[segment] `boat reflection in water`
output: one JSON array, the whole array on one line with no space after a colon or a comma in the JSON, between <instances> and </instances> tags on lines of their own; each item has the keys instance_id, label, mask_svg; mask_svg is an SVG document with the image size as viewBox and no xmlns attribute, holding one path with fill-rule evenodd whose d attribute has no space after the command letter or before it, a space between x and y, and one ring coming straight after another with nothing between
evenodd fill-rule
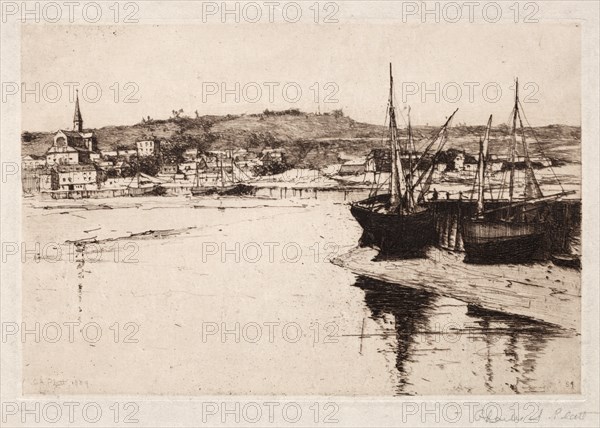
<instances>
[{"instance_id":1,"label":"boat reflection in water","mask_svg":"<svg viewBox=\"0 0 600 428\"><path fill-rule=\"evenodd\" d=\"M365 302L371 313L361 336L362 346L380 346L378 352L388 355L395 355L395 359L389 359L391 375L396 377L396 395L455 393L460 394L489 394L540 393L558 388L566 393L577 393L579 389L579 359L577 353L579 348L577 335L550 325L519 317L483 310L464 303L428 292L359 276L354 285L365 292Z\"/></svg>"}]
</instances>

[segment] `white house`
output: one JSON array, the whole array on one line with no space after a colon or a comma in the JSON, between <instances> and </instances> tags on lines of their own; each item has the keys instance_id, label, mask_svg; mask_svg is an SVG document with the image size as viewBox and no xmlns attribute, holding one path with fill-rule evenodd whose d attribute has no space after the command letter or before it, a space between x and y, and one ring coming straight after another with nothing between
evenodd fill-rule
<instances>
[{"instance_id":1,"label":"white house","mask_svg":"<svg viewBox=\"0 0 600 428\"><path fill-rule=\"evenodd\" d=\"M46 166L46 160L44 156L31 155L27 155L22 157L22 169L26 170L30 170L40 168Z\"/></svg>"},{"instance_id":2,"label":"white house","mask_svg":"<svg viewBox=\"0 0 600 428\"><path fill-rule=\"evenodd\" d=\"M71 165L79 163L79 151L73 147L67 145L67 142L60 141L49 148L45 155L46 159L46 165L51 166L56 164L59 165Z\"/></svg>"},{"instance_id":3,"label":"white house","mask_svg":"<svg viewBox=\"0 0 600 428\"><path fill-rule=\"evenodd\" d=\"M54 167L51 171L51 184L52 190L98 190L97 179L97 173L95 167L92 165L86 164L84 165L59 165Z\"/></svg>"},{"instance_id":4,"label":"white house","mask_svg":"<svg viewBox=\"0 0 600 428\"><path fill-rule=\"evenodd\" d=\"M139 155L141 157L149 156L153 156L159 153L160 147L160 142L152 140L147 140L141 141L136 142L136 151Z\"/></svg>"},{"instance_id":5,"label":"white house","mask_svg":"<svg viewBox=\"0 0 600 428\"><path fill-rule=\"evenodd\" d=\"M189 148L188 150L187 148L183 155L185 159L196 159L198 154L198 153L197 149L193 148Z\"/></svg>"}]
</instances>

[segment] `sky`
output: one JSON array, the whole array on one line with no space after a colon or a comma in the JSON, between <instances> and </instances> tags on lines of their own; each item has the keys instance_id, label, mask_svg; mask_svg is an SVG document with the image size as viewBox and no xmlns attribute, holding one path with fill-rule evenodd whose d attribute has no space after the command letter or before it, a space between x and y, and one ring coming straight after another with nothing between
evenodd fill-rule
<instances>
[{"instance_id":1,"label":"sky","mask_svg":"<svg viewBox=\"0 0 600 428\"><path fill-rule=\"evenodd\" d=\"M81 109L86 129L111 125L131 125L148 116L157 119L170 117L172 110L183 109L184 114L240 114L294 108L309 112L340 110L357 121L383 125L389 88L389 62L393 63L396 104L403 113L410 106L413 125L440 125L452 111L459 107L455 122L483 126L492 113L496 123L508 121L514 98L514 78L519 77L522 104L529 121L534 127L557 123L580 126L581 82L580 28L576 23L523 25L504 24L427 25L380 22L370 24L346 22L342 24L319 25L301 24L207 24L90 26L74 25L23 25L21 37L21 71L23 84L30 91L39 83L40 101L36 102L34 95L27 95L22 110L22 130L51 131L72 127L73 101L69 96L71 81L79 84Z\"/></svg>"}]
</instances>

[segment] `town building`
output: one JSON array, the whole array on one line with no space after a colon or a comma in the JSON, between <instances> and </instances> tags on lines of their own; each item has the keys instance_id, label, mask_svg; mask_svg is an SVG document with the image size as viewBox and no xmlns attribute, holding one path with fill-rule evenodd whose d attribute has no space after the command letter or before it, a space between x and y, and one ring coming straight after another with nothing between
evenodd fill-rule
<instances>
[{"instance_id":1,"label":"town building","mask_svg":"<svg viewBox=\"0 0 600 428\"><path fill-rule=\"evenodd\" d=\"M351 175L359 175L365 173L365 160L350 160L341 165L338 173L340 176Z\"/></svg>"},{"instance_id":2,"label":"town building","mask_svg":"<svg viewBox=\"0 0 600 428\"><path fill-rule=\"evenodd\" d=\"M283 161L285 157L285 150L283 149L264 149L261 154L261 156L260 160L264 162L283 162Z\"/></svg>"},{"instance_id":3,"label":"town building","mask_svg":"<svg viewBox=\"0 0 600 428\"><path fill-rule=\"evenodd\" d=\"M115 150L103 150L99 153L101 153L102 158L106 159L109 158L115 158L118 156L118 152Z\"/></svg>"},{"instance_id":4,"label":"town building","mask_svg":"<svg viewBox=\"0 0 600 428\"><path fill-rule=\"evenodd\" d=\"M22 156L22 170L32 170L45 167L46 163L46 159L45 156L30 155Z\"/></svg>"},{"instance_id":5,"label":"town building","mask_svg":"<svg viewBox=\"0 0 600 428\"><path fill-rule=\"evenodd\" d=\"M68 146L66 141L58 140L50 147L46 153L46 164L50 166L57 164L60 165L74 165L79 163L79 152L73 147Z\"/></svg>"},{"instance_id":6,"label":"town building","mask_svg":"<svg viewBox=\"0 0 600 428\"><path fill-rule=\"evenodd\" d=\"M183 155L184 159L189 160L193 160L197 158L198 156L198 150L195 148L188 148L190 149L186 149Z\"/></svg>"},{"instance_id":7,"label":"town building","mask_svg":"<svg viewBox=\"0 0 600 428\"><path fill-rule=\"evenodd\" d=\"M463 166L463 171L470 172L475 172L478 168L478 162L473 160L468 159L464 161Z\"/></svg>"},{"instance_id":8,"label":"town building","mask_svg":"<svg viewBox=\"0 0 600 428\"><path fill-rule=\"evenodd\" d=\"M372 172L391 172L391 150L387 149L372 149L367 158L365 165L365 171Z\"/></svg>"},{"instance_id":9,"label":"town building","mask_svg":"<svg viewBox=\"0 0 600 428\"><path fill-rule=\"evenodd\" d=\"M137 153L140 157L153 156L158 155L160 150L160 142L157 140L146 140L144 141L140 141L136 142L136 149ZM195 149L194 152L195 154Z\"/></svg>"},{"instance_id":10,"label":"town building","mask_svg":"<svg viewBox=\"0 0 600 428\"><path fill-rule=\"evenodd\" d=\"M159 174L166 175L173 175L177 173L178 171L178 166L175 164L170 164L166 163L162 165L161 165Z\"/></svg>"},{"instance_id":11,"label":"town building","mask_svg":"<svg viewBox=\"0 0 600 428\"><path fill-rule=\"evenodd\" d=\"M187 175L196 173L198 162L194 161L187 161L189 162L184 162L179 165L179 168L181 172Z\"/></svg>"},{"instance_id":12,"label":"town building","mask_svg":"<svg viewBox=\"0 0 600 428\"><path fill-rule=\"evenodd\" d=\"M96 190L98 189L96 168L90 164L82 164L80 165L56 165L51 170L51 186L52 190Z\"/></svg>"},{"instance_id":13,"label":"town building","mask_svg":"<svg viewBox=\"0 0 600 428\"><path fill-rule=\"evenodd\" d=\"M117 155L118 157L122 157L128 159L132 156L137 155L137 150L135 149L125 149L121 150L117 150Z\"/></svg>"},{"instance_id":14,"label":"town building","mask_svg":"<svg viewBox=\"0 0 600 428\"><path fill-rule=\"evenodd\" d=\"M458 153L455 157L453 161L453 169L459 171L463 170L464 168L465 157L463 153Z\"/></svg>"},{"instance_id":15,"label":"town building","mask_svg":"<svg viewBox=\"0 0 600 428\"><path fill-rule=\"evenodd\" d=\"M87 163L91 162L91 154L97 151L95 135L93 131L86 131L83 127L83 121L79 105L79 100L77 95L73 123L73 130L61 130L57 131L53 139L53 144L46 153L46 163L48 166L57 165L74 165L80 163Z\"/></svg>"},{"instance_id":16,"label":"town building","mask_svg":"<svg viewBox=\"0 0 600 428\"><path fill-rule=\"evenodd\" d=\"M39 176L39 187L40 191L44 191L51 190L52 188L52 174L50 170L44 170Z\"/></svg>"},{"instance_id":17,"label":"town building","mask_svg":"<svg viewBox=\"0 0 600 428\"><path fill-rule=\"evenodd\" d=\"M435 171L438 173L442 173L446 171L447 169L447 164L443 163L436 163L435 166Z\"/></svg>"}]
</instances>

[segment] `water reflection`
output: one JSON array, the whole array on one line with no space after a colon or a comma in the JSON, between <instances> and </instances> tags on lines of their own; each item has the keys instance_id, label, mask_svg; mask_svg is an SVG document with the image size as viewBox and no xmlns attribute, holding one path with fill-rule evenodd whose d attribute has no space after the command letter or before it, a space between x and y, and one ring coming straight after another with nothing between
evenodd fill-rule
<instances>
[{"instance_id":1,"label":"water reflection","mask_svg":"<svg viewBox=\"0 0 600 428\"><path fill-rule=\"evenodd\" d=\"M433 302L437 299L435 295L426 291L397 286L363 276L357 278L355 285L365 291L365 301L371 312L372 319L381 321L383 325L381 333L384 338L390 329L385 326L387 322L386 315L392 315L394 324L397 346L395 350L396 356L396 362L395 366L399 373L397 390L397 394L403 394L409 381L409 374L407 370L407 366L411 360L412 355L416 346L417 333L428 328L430 314L434 309Z\"/></svg>"},{"instance_id":2,"label":"water reflection","mask_svg":"<svg viewBox=\"0 0 600 428\"><path fill-rule=\"evenodd\" d=\"M364 336L381 338L379 352L394 352L397 381L396 393L400 395L438 393L544 393L547 385L560 383L566 392L577 392L578 376L574 375L578 369L579 338L559 328L525 318L485 310L427 292L359 276L354 285L365 292L365 302L370 312L370 318L376 323L375 331L366 331ZM557 347L563 351L571 346L573 367L565 367L559 358L551 358ZM565 371L564 378L556 379L552 377L556 371Z\"/></svg>"}]
</instances>

